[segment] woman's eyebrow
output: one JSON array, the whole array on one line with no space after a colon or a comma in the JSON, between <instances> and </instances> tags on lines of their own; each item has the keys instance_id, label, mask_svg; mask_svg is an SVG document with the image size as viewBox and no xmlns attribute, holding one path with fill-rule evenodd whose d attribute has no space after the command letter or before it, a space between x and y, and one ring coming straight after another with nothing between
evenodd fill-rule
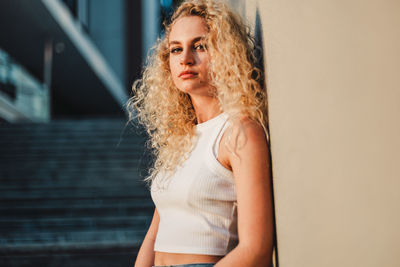
<instances>
[{"instance_id":1,"label":"woman's eyebrow","mask_svg":"<svg viewBox=\"0 0 400 267\"><path fill-rule=\"evenodd\" d=\"M169 43L170 45L175 44L181 44L181 42L177 41L170 41Z\"/></svg>"},{"instance_id":2,"label":"woman's eyebrow","mask_svg":"<svg viewBox=\"0 0 400 267\"><path fill-rule=\"evenodd\" d=\"M201 40L204 40L205 38L205 36L198 36L200 37L196 37L191 40L191 43L195 43ZM169 42L169 45L177 44L181 44L181 42L176 40L173 40Z\"/></svg>"}]
</instances>

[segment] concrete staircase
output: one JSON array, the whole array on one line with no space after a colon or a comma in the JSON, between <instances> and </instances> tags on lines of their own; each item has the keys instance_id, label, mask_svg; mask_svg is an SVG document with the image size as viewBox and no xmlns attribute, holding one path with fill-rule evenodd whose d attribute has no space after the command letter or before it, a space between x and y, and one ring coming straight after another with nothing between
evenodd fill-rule
<instances>
[{"instance_id":1,"label":"concrete staircase","mask_svg":"<svg viewBox=\"0 0 400 267\"><path fill-rule=\"evenodd\" d=\"M154 208L148 190L142 180L148 166L149 156L144 150L145 137L136 133L136 129L130 125L126 127L123 119L90 119L85 120L57 120L47 124L0 124L0 266L132 266L141 242L150 223Z\"/></svg>"}]
</instances>

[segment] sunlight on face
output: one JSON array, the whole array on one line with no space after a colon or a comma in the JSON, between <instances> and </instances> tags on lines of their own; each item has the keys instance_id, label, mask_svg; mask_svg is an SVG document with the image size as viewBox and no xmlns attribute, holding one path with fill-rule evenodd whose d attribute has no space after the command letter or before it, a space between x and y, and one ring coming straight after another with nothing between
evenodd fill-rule
<instances>
[{"instance_id":1,"label":"sunlight on face","mask_svg":"<svg viewBox=\"0 0 400 267\"><path fill-rule=\"evenodd\" d=\"M169 64L173 81L176 87L180 90L191 95L210 95L211 87L209 83L209 56L204 39L208 31L204 19L197 16L186 16L178 19L173 25L169 37Z\"/></svg>"}]
</instances>

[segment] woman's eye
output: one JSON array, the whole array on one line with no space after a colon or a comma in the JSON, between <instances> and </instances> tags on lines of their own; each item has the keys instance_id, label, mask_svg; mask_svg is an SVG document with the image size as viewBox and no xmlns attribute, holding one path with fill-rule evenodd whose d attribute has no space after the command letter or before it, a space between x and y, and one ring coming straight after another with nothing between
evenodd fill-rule
<instances>
[{"instance_id":1,"label":"woman's eye","mask_svg":"<svg viewBox=\"0 0 400 267\"><path fill-rule=\"evenodd\" d=\"M205 49L205 45L203 44L199 44L195 46L195 50L197 50L204 51Z\"/></svg>"},{"instance_id":2,"label":"woman's eye","mask_svg":"<svg viewBox=\"0 0 400 267\"><path fill-rule=\"evenodd\" d=\"M171 50L170 48L170 53L177 53L181 51L181 48L172 48Z\"/></svg>"}]
</instances>

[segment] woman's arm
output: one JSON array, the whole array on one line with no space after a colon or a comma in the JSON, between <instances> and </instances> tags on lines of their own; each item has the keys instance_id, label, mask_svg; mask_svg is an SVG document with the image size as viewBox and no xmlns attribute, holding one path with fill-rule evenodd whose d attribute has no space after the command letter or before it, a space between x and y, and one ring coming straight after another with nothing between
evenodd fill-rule
<instances>
[{"instance_id":1,"label":"woman's arm","mask_svg":"<svg viewBox=\"0 0 400 267\"><path fill-rule=\"evenodd\" d=\"M156 208L155 209L152 221L150 226L139 250L134 267L150 267L154 265L154 244L156 236L158 230L159 220L159 215Z\"/></svg>"},{"instance_id":2,"label":"woman's arm","mask_svg":"<svg viewBox=\"0 0 400 267\"><path fill-rule=\"evenodd\" d=\"M271 183L270 178L269 151L264 132L262 127L257 123L247 118L243 118L241 121L234 125L233 130L229 137L222 136L227 139L226 146L231 152L225 154L226 163L231 167L233 172L237 191L238 213L238 230L239 242L236 248L229 253L214 266L218 267L229 266L229 267L240 266L253 267L268 266L272 262L273 240L273 213ZM224 144L224 139L220 144Z\"/></svg>"}]
</instances>

